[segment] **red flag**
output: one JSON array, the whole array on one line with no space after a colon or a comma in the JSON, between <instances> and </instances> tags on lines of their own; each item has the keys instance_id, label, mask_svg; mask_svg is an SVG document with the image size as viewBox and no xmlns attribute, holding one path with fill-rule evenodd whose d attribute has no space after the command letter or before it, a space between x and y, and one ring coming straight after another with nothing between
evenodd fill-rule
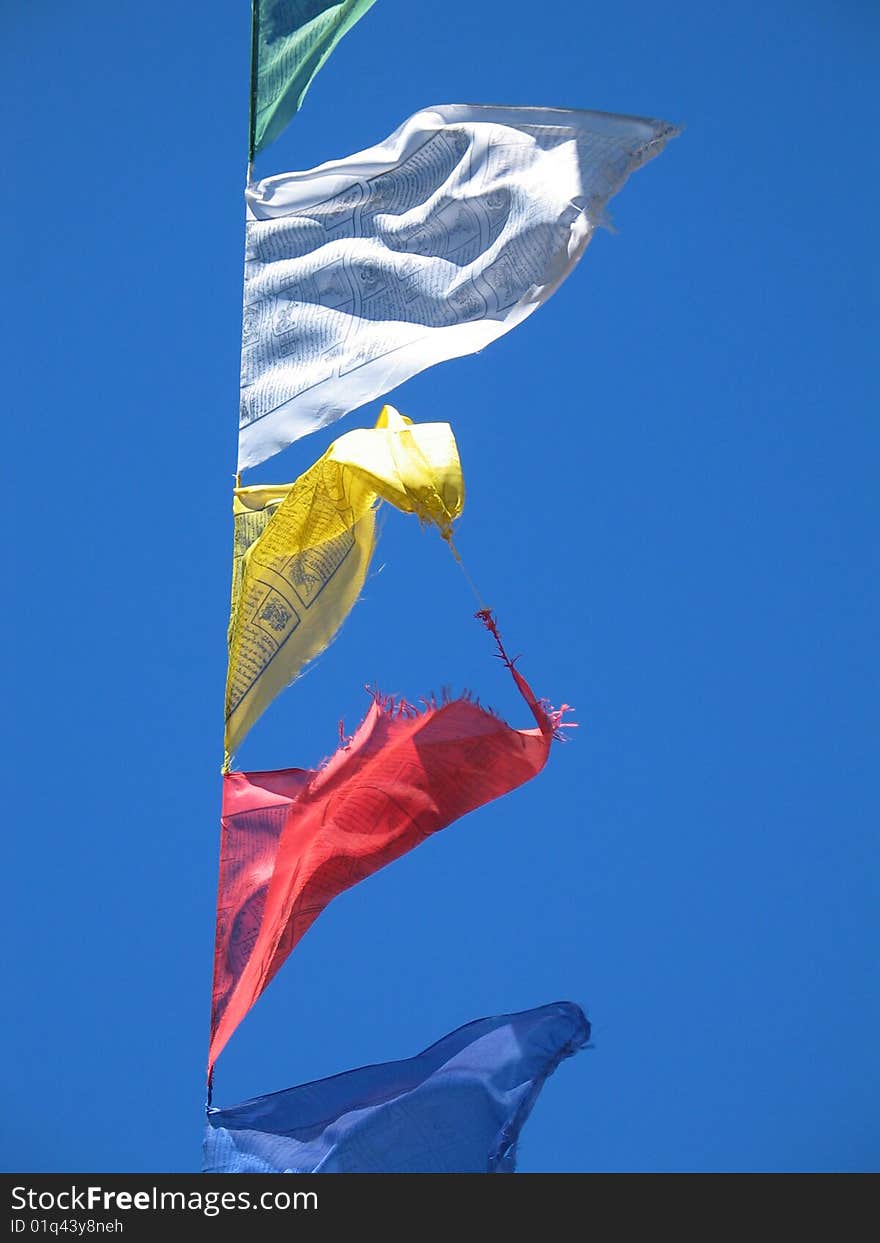
<instances>
[{"instance_id":1,"label":"red flag","mask_svg":"<svg viewBox=\"0 0 880 1243\"><path fill-rule=\"evenodd\" d=\"M468 698L430 704L424 709L377 695L356 734L320 769L224 775L221 857L209 1067L213 1065L226 1042L307 929L335 896L380 869L459 817L526 782L543 768L566 706L556 712L540 702L506 655L491 614L478 614L497 639L500 654L537 721L537 728L516 730Z\"/></svg>"}]
</instances>

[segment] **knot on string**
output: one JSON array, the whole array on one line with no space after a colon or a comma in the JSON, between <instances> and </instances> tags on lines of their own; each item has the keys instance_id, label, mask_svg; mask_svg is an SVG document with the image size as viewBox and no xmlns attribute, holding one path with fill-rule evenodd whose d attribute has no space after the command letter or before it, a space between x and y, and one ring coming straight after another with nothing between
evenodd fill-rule
<instances>
[{"instance_id":1,"label":"knot on string","mask_svg":"<svg viewBox=\"0 0 880 1243\"><path fill-rule=\"evenodd\" d=\"M487 607L483 607L476 612L474 616L479 619L495 640L498 650L496 654L509 670L514 671L516 663L520 658L520 654L511 659L508 655L504 646L493 610Z\"/></svg>"}]
</instances>

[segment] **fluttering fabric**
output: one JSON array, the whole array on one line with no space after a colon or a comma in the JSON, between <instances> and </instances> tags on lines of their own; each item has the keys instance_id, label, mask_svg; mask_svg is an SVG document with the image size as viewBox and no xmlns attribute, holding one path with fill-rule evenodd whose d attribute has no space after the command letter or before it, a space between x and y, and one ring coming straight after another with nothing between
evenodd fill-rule
<instances>
[{"instance_id":1,"label":"fluttering fabric","mask_svg":"<svg viewBox=\"0 0 880 1243\"><path fill-rule=\"evenodd\" d=\"M234 558L226 701L226 760L271 701L296 677L304 665L327 647L355 603L363 586L376 543L375 507L381 499L439 529L446 540L464 502L464 486L456 442L449 423L417 424L385 405L374 428L351 431L334 442L317 463L291 485L238 488L234 496Z\"/></svg>"},{"instance_id":2,"label":"fluttering fabric","mask_svg":"<svg viewBox=\"0 0 880 1243\"><path fill-rule=\"evenodd\" d=\"M375 0L254 0L253 24L250 158L274 141L297 112L312 81L340 40L373 4Z\"/></svg>"},{"instance_id":3,"label":"fluttering fabric","mask_svg":"<svg viewBox=\"0 0 880 1243\"><path fill-rule=\"evenodd\" d=\"M238 469L253 466L301 437L388 391L433 364L481 349L534 312L572 270L605 214L605 205L633 172L660 152L676 130L666 122L585 111L445 105L418 112L379 146L305 172L280 174L248 185Z\"/></svg>"},{"instance_id":4,"label":"fluttering fabric","mask_svg":"<svg viewBox=\"0 0 880 1243\"><path fill-rule=\"evenodd\" d=\"M368 1066L221 1109L208 1109L204 1150L204 1172L212 1173L514 1173L519 1135L544 1083L561 1061L581 1049L590 1038L590 1024L579 1007L571 1002L559 1002L516 1014L478 1020L451 1033L418 1055L407 1060Z\"/></svg>"},{"instance_id":5,"label":"fluttering fabric","mask_svg":"<svg viewBox=\"0 0 880 1243\"><path fill-rule=\"evenodd\" d=\"M404 702L375 694L367 715L352 737L318 771L236 772L224 774L220 863L209 1070L231 1035L314 920L335 896L372 874L468 812L518 787L542 770L568 707L554 710L539 700L504 651L492 615L484 611L479 615L496 638L500 654L537 723L537 728L515 729L468 698L428 704L421 711Z\"/></svg>"}]
</instances>

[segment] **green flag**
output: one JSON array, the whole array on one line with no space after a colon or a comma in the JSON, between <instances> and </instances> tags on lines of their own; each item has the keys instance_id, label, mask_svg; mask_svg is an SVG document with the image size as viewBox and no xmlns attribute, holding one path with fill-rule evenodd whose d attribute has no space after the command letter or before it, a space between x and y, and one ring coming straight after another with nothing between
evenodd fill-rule
<instances>
[{"instance_id":1,"label":"green flag","mask_svg":"<svg viewBox=\"0 0 880 1243\"><path fill-rule=\"evenodd\" d=\"M253 0L251 104L249 159L265 148L278 136L299 109L311 82L341 39L372 5L376 0Z\"/></svg>"}]
</instances>

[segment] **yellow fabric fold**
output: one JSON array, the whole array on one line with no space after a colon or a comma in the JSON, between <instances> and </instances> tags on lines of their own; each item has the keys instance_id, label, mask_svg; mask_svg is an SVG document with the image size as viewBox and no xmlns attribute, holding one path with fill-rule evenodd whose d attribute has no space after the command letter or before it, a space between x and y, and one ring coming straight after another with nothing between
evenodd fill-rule
<instances>
[{"instance_id":1,"label":"yellow fabric fold","mask_svg":"<svg viewBox=\"0 0 880 1243\"><path fill-rule=\"evenodd\" d=\"M291 484L241 487L234 491L234 554L226 702L225 763L270 702L294 680L305 664L326 649L354 604L363 585L376 542L375 510L380 499L437 527L445 539L450 540L452 524L463 508L464 486L456 442L449 423L416 424L386 404L374 428L351 431L334 442L318 462Z\"/></svg>"}]
</instances>

